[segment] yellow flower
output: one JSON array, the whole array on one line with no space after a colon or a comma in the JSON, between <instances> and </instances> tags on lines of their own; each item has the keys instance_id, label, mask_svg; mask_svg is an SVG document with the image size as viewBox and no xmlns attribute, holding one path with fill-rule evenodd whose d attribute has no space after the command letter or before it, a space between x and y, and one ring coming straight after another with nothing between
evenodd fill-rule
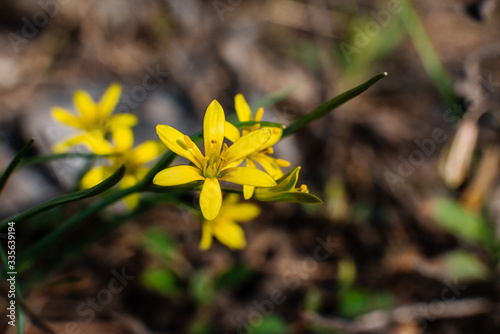
<instances>
[{"instance_id":1,"label":"yellow flower","mask_svg":"<svg viewBox=\"0 0 500 334\"><path fill-rule=\"evenodd\" d=\"M280 167L290 167L290 162L281 159L277 159L270 156L274 151L271 146L275 144L281 139L282 133L282 129L279 128L263 127L265 129L269 129L273 132L268 142L257 151L246 157L245 161L247 167L257 168L256 163L260 164L268 174L272 176L276 180L283 176L283 173ZM250 108L243 95L238 93L235 97L235 107L238 118L240 122L252 121L252 113ZM237 128L227 121L225 125L228 139L234 142L240 138L240 134ZM252 197L255 187L246 185L244 188L244 198L248 199ZM242 134L244 135L250 132L260 129L260 124L256 124L248 129L243 129ZM259 108L255 116L254 121L261 121L264 112L263 108Z\"/></svg>"},{"instance_id":2,"label":"yellow flower","mask_svg":"<svg viewBox=\"0 0 500 334\"><path fill-rule=\"evenodd\" d=\"M185 165L173 166L161 171L155 176L153 183L162 186L175 186L203 180L199 203L203 216L208 220L214 219L219 213L222 203L222 193L219 180L227 181L238 184L265 187L277 185L272 177L263 171L247 167L237 167L245 157L260 149L271 137L271 131L267 129L251 132L241 137L229 147L223 143L225 132L225 117L223 109L215 99L208 107L204 119L203 127L205 155L203 155L197 146L192 142L190 138L172 127L165 125L157 125L157 133L165 145L173 152L191 161L195 166Z\"/></svg>"},{"instance_id":3,"label":"yellow flower","mask_svg":"<svg viewBox=\"0 0 500 334\"><path fill-rule=\"evenodd\" d=\"M228 194L224 200L219 215L213 220L202 222L202 238L200 244L200 249L205 250L211 246L213 237L214 237L231 249L241 249L245 247L246 243L244 233L242 229L237 223L252 220L260 214L260 210L257 205L249 203L238 203L238 195L234 194Z\"/></svg>"},{"instance_id":4,"label":"yellow flower","mask_svg":"<svg viewBox=\"0 0 500 334\"><path fill-rule=\"evenodd\" d=\"M84 175L81 181L81 188L86 189L95 186L111 175L118 168L123 165L125 166L125 173L123 177L120 181L120 188L123 189L131 187L138 183L145 175L150 170L142 165L155 159L165 151L165 147L161 142L150 140L141 144L134 149L133 146L133 133L130 129L120 128L112 132L113 145L101 137L97 136L91 139L87 138L86 143L95 154L110 154L109 159L112 165L94 167ZM139 194L135 193L126 197L125 201L130 208L135 208L139 201Z\"/></svg>"},{"instance_id":5,"label":"yellow flower","mask_svg":"<svg viewBox=\"0 0 500 334\"><path fill-rule=\"evenodd\" d=\"M129 128L133 126L137 123L137 118L135 115L123 113L121 114L111 115L120 98L121 92L121 86L118 84L112 84L106 91L99 102L95 103L91 97L85 92L80 90L75 93L73 99L76 109L80 111L78 116L65 109L58 107L54 107L51 112L54 119L62 123L79 129L85 131L85 133L77 135L57 144L54 149L57 152L61 152L73 145L87 142L89 136L94 136L99 135L103 137L118 129Z\"/></svg>"}]
</instances>

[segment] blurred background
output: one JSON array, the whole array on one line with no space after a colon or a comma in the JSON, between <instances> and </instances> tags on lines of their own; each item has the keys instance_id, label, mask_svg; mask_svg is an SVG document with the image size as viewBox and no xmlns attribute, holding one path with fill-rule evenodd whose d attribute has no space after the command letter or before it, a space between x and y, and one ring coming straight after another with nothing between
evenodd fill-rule
<instances>
[{"instance_id":1,"label":"blurred background","mask_svg":"<svg viewBox=\"0 0 500 334\"><path fill-rule=\"evenodd\" d=\"M392 1L281 0L269 1L221 0L207 1L131 0L81 1L71 0L5 1L0 2L0 169L4 169L22 145L34 136L37 140L30 156L49 154L52 145L73 132L50 118L50 108L57 105L74 111L71 94L79 88L88 91L96 101L113 81L123 85L122 98L115 112L135 113L140 121L135 129L136 143L156 138L155 125L168 123L188 135L199 131L207 105L216 98L230 116L234 111L234 95L242 92L254 109L265 105L264 120L289 124L327 100L385 70L389 75L369 90L276 146L276 155L302 167L299 181L324 200L322 205L259 203L263 214L243 226L248 244L243 251L231 251L216 241L209 251L199 251L200 222L185 209L158 202L128 216L121 208L92 217L84 226L70 231L49 250L29 261L18 277L25 299L33 314L26 317L25 333L46 333L44 326L61 333L499 333L498 238L500 234L500 189L498 185L500 94L500 3L496 0ZM69 159L23 167L14 174L0 198L0 213L2 220L46 200L74 190L85 161ZM18 253L46 235L68 217L95 202L90 199L50 211L38 219L16 226ZM6 333L16 333L2 315L0 325ZM0 301L3 315L8 299Z\"/></svg>"}]
</instances>

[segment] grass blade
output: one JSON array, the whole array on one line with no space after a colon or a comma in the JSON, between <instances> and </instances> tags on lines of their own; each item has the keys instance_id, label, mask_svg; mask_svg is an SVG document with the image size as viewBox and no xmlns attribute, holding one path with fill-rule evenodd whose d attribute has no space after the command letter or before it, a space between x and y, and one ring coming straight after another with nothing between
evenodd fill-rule
<instances>
[{"instance_id":1,"label":"grass blade","mask_svg":"<svg viewBox=\"0 0 500 334\"><path fill-rule=\"evenodd\" d=\"M387 76L387 72L383 72L376 75L367 81L358 86L351 89L337 96L318 107L308 114L302 117L298 120L285 128L283 132L283 137L293 134L313 121L320 118L324 116L334 109L346 102L357 96L365 91L381 79Z\"/></svg>"},{"instance_id":2,"label":"grass blade","mask_svg":"<svg viewBox=\"0 0 500 334\"><path fill-rule=\"evenodd\" d=\"M0 177L0 193L1 193L8 179L12 173L19 164L29 149L34 145L35 139L31 138L22 148L15 156L8 166L4 172Z\"/></svg>"},{"instance_id":3,"label":"grass blade","mask_svg":"<svg viewBox=\"0 0 500 334\"><path fill-rule=\"evenodd\" d=\"M64 204L76 201L95 196L107 190L120 181L123 176L126 168L122 166L112 175L97 185L91 188L85 190L64 195L39 205L32 208L16 216L9 218L0 224L0 228L2 228L10 221L19 221L24 220L37 214L42 212Z\"/></svg>"}]
</instances>

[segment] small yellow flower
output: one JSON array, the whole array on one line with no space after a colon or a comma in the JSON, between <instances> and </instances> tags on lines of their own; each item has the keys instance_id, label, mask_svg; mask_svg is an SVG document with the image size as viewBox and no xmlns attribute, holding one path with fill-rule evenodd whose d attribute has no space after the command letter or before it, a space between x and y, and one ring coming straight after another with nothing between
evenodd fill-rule
<instances>
[{"instance_id":1,"label":"small yellow flower","mask_svg":"<svg viewBox=\"0 0 500 334\"><path fill-rule=\"evenodd\" d=\"M91 188L110 176L118 168L123 165L125 166L125 173L123 177L120 181L120 188L123 189L131 187L138 183L145 175L150 170L142 165L155 159L165 151L165 147L161 142L150 140L141 144L134 149L133 146L133 133L130 129L120 128L112 132L113 145L101 137L97 136L91 140L85 142L95 154L109 154L109 160L112 165L94 167L84 175L81 181L81 188L86 189ZM138 204L140 195L136 193L126 197L125 201L130 208L135 208Z\"/></svg>"},{"instance_id":2,"label":"small yellow flower","mask_svg":"<svg viewBox=\"0 0 500 334\"><path fill-rule=\"evenodd\" d=\"M54 149L57 152L65 151L68 147L81 143L87 142L89 136L100 136L104 137L110 133L118 129L129 128L133 126L137 123L137 118L135 115L123 113L121 114L111 115L120 98L121 92L121 86L118 84L112 84L106 91L99 102L95 103L88 93L80 90L75 92L73 99L76 108L79 112L78 116L65 109L58 107L54 107L51 112L54 119L62 123L76 128L85 131L85 133L77 135L57 144Z\"/></svg>"},{"instance_id":3,"label":"small yellow flower","mask_svg":"<svg viewBox=\"0 0 500 334\"><path fill-rule=\"evenodd\" d=\"M202 222L202 238L200 242L200 249L205 250L211 246L213 238L214 237L231 249L241 249L245 247L246 243L244 233L238 222L245 222L253 219L260 214L260 210L257 205L249 203L238 203L238 195L234 194L229 194L224 198L219 215L213 220Z\"/></svg>"},{"instance_id":4,"label":"small yellow flower","mask_svg":"<svg viewBox=\"0 0 500 334\"><path fill-rule=\"evenodd\" d=\"M272 133L271 137L265 145L255 152L246 157L245 161L247 167L257 168L256 163L260 164L268 174L272 176L276 180L283 176L283 173L280 167L290 167L290 162L281 159L277 159L270 156L274 151L271 146L275 144L281 139L282 133L282 129L279 128L263 127L265 129L270 129ZM235 107L238 118L240 122L252 121L252 113L250 108L243 95L238 93L235 97ZM225 125L228 139L234 142L240 138L240 134L237 128L227 121ZM248 199L252 197L255 187L253 186L244 186L244 198ZM243 129L242 134L244 135L250 132L260 129L260 124L256 124L248 129ZM253 120L256 121L261 121L264 112L263 108L259 108Z\"/></svg>"},{"instance_id":5,"label":"small yellow flower","mask_svg":"<svg viewBox=\"0 0 500 334\"><path fill-rule=\"evenodd\" d=\"M274 179L265 172L250 167L237 167L245 157L260 149L271 137L271 132L268 128L246 134L237 140L229 147L223 143L225 132L225 117L223 109L215 99L208 107L205 114L203 127L205 151L204 155L188 136L167 125L157 125L157 133L165 145L173 152L191 161L195 166L183 165L170 167L161 171L155 176L153 183L162 186L175 186L203 180L199 203L203 216L208 220L213 220L219 213L222 203L222 193L219 180L227 181L238 184L268 187L276 185Z\"/></svg>"}]
</instances>

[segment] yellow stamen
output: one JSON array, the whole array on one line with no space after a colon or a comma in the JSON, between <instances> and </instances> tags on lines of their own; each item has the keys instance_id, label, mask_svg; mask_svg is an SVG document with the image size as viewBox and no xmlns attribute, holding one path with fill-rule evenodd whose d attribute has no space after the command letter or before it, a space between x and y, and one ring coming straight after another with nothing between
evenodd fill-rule
<instances>
[{"instance_id":1,"label":"yellow stamen","mask_svg":"<svg viewBox=\"0 0 500 334\"><path fill-rule=\"evenodd\" d=\"M267 148L267 152L266 153L270 155L271 155L275 152L274 151L272 147L268 147L270 148Z\"/></svg>"},{"instance_id":2,"label":"yellow stamen","mask_svg":"<svg viewBox=\"0 0 500 334\"><path fill-rule=\"evenodd\" d=\"M288 167L290 166L290 162L289 162L285 160L280 159L276 159L276 164L277 162L278 166L283 167Z\"/></svg>"},{"instance_id":3,"label":"yellow stamen","mask_svg":"<svg viewBox=\"0 0 500 334\"><path fill-rule=\"evenodd\" d=\"M303 184L300 186L300 191L305 193L309 193L309 191L307 185Z\"/></svg>"}]
</instances>

